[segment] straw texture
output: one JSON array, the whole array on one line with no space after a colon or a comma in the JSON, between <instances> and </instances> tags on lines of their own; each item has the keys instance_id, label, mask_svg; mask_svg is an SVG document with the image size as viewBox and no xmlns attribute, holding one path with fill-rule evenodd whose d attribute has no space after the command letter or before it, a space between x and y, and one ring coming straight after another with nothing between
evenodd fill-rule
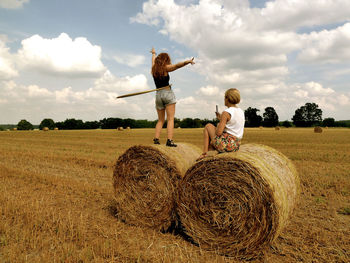
<instances>
[{"instance_id":1,"label":"straw texture","mask_svg":"<svg viewBox=\"0 0 350 263\"><path fill-rule=\"evenodd\" d=\"M118 211L118 217L122 220L133 225L149 227L158 230L166 230L175 218L174 208L175 200L174 195L180 181L189 167L194 163L196 158L200 155L200 149L190 144L178 143L178 147L167 147L163 145L159 145L143 146L139 145L131 147L123 154L118 159L115 166L113 177L113 183L115 194L116 208Z\"/></svg>"},{"instance_id":2,"label":"straw texture","mask_svg":"<svg viewBox=\"0 0 350 263\"><path fill-rule=\"evenodd\" d=\"M299 192L299 181L296 169L289 159L278 151L266 146L254 144L245 144L237 153L226 153L206 158L194 164L187 172L180 185L177 197L177 211L185 232L204 249L215 251L222 254L242 259L250 259L260 256L262 251L273 242L285 225L296 203Z\"/></svg>"}]
</instances>

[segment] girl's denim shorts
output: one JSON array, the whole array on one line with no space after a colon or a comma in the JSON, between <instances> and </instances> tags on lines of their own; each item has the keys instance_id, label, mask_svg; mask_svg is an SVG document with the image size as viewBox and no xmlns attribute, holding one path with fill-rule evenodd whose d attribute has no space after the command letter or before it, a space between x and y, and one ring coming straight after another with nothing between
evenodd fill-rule
<instances>
[{"instance_id":1,"label":"girl's denim shorts","mask_svg":"<svg viewBox=\"0 0 350 263\"><path fill-rule=\"evenodd\" d=\"M166 106L170 104L175 104L176 102L176 98L174 93L173 90L169 89L165 89L165 90L156 91L156 96L155 101L156 109L160 110L165 109Z\"/></svg>"}]
</instances>

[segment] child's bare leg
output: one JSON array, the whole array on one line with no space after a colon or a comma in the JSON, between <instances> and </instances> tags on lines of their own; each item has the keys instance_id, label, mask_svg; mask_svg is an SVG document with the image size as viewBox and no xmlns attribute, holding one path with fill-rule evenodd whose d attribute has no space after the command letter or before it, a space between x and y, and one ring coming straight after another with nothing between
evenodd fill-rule
<instances>
[{"instance_id":1,"label":"child's bare leg","mask_svg":"<svg viewBox=\"0 0 350 263\"><path fill-rule=\"evenodd\" d=\"M209 123L205 126L204 131L203 149L203 153L205 153L209 151L207 150L212 150L214 149L211 145L210 143L213 138L214 140L216 130L215 126Z\"/></svg>"}]
</instances>

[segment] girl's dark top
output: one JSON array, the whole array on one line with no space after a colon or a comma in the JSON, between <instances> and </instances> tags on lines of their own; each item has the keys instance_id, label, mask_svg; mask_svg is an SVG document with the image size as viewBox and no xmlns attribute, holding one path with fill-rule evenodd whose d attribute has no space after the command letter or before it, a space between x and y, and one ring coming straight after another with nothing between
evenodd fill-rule
<instances>
[{"instance_id":1,"label":"girl's dark top","mask_svg":"<svg viewBox=\"0 0 350 263\"><path fill-rule=\"evenodd\" d=\"M159 77L155 77L153 76L155 84L157 89L160 88L164 87L169 86L169 82L170 78L169 73L168 75Z\"/></svg>"}]
</instances>

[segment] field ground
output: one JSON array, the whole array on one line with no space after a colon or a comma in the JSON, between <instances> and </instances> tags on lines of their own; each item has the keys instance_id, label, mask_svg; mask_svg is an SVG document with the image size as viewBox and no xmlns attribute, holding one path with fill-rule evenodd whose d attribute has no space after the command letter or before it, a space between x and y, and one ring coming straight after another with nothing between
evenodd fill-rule
<instances>
[{"instance_id":1,"label":"field ground","mask_svg":"<svg viewBox=\"0 0 350 263\"><path fill-rule=\"evenodd\" d=\"M127 225L117 220L113 215L113 197L112 181L113 167L117 157L133 144L149 144L154 136L152 128L126 131L106 130L74 131L22 131L0 132L0 262L235 262L228 258L206 252L186 241L182 237ZM267 252L262 262L350 262L350 129L327 129L321 134L314 133L312 129L282 129L278 131L265 129L246 129L243 143L261 143L272 147L282 152L294 162L300 175L302 186L300 201L288 225L273 245ZM201 146L202 140L202 129L175 129L175 142L186 142ZM161 140L165 144L166 133L164 129Z\"/></svg>"}]
</instances>

